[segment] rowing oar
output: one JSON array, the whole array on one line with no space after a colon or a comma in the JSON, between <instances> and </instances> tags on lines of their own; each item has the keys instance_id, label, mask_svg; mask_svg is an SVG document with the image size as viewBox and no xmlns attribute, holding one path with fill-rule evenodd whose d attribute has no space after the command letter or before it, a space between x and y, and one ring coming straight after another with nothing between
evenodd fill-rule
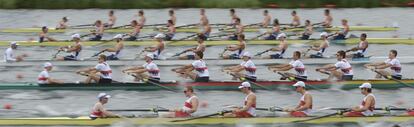
<instances>
[{"instance_id":1,"label":"rowing oar","mask_svg":"<svg viewBox=\"0 0 414 127\"><path fill-rule=\"evenodd\" d=\"M178 92L176 90L169 88L165 86L162 86L162 85L151 81L147 79L144 79L144 82L154 85L169 91L176 92ZM132 76L136 78L138 78L138 76L134 74L128 73L127 74Z\"/></svg>"},{"instance_id":2,"label":"rowing oar","mask_svg":"<svg viewBox=\"0 0 414 127\"><path fill-rule=\"evenodd\" d=\"M115 27L112 27L104 30L114 29L125 28L123 27L132 26L129 24L125 25L123 25Z\"/></svg>"},{"instance_id":3,"label":"rowing oar","mask_svg":"<svg viewBox=\"0 0 414 127\"><path fill-rule=\"evenodd\" d=\"M205 115L197 117L190 118L186 119L178 120L173 120L169 122L181 122L193 120L205 118L212 117L213 116L222 115L226 113L233 112L229 110L225 110L227 111L220 111L216 113Z\"/></svg>"},{"instance_id":4,"label":"rowing oar","mask_svg":"<svg viewBox=\"0 0 414 127\"><path fill-rule=\"evenodd\" d=\"M84 37L92 35L94 33L89 33L87 34L81 35L80 38L84 38Z\"/></svg>"},{"instance_id":5,"label":"rowing oar","mask_svg":"<svg viewBox=\"0 0 414 127\"><path fill-rule=\"evenodd\" d=\"M375 108L372 110L376 110L391 111L405 111L410 109L406 108L399 108L389 107L386 107L382 108ZM329 110L349 110L349 108L329 108Z\"/></svg>"},{"instance_id":6,"label":"rowing oar","mask_svg":"<svg viewBox=\"0 0 414 127\"><path fill-rule=\"evenodd\" d=\"M156 24L144 25L143 27L155 26L159 26L166 25L165 23L161 24Z\"/></svg>"},{"instance_id":7,"label":"rowing oar","mask_svg":"<svg viewBox=\"0 0 414 127\"><path fill-rule=\"evenodd\" d=\"M174 55L170 57L176 57L181 55L189 51L185 50L184 51L177 53Z\"/></svg>"},{"instance_id":8,"label":"rowing oar","mask_svg":"<svg viewBox=\"0 0 414 127\"><path fill-rule=\"evenodd\" d=\"M171 43L185 40L198 35L198 33L194 33L196 34L192 34L188 36L175 40L173 40L168 44L172 44Z\"/></svg>"},{"instance_id":9,"label":"rowing oar","mask_svg":"<svg viewBox=\"0 0 414 127\"><path fill-rule=\"evenodd\" d=\"M199 23L193 23L195 24L190 24L174 27L177 28L181 28L186 27L199 25Z\"/></svg>"},{"instance_id":10,"label":"rowing oar","mask_svg":"<svg viewBox=\"0 0 414 127\"><path fill-rule=\"evenodd\" d=\"M169 112L169 110L167 109L151 108L147 109L110 109L107 111L122 112Z\"/></svg>"},{"instance_id":11,"label":"rowing oar","mask_svg":"<svg viewBox=\"0 0 414 127\"><path fill-rule=\"evenodd\" d=\"M91 26L95 25L93 24L85 24L81 25L77 25L69 26L69 28L78 27Z\"/></svg>"},{"instance_id":12,"label":"rowing oar","mask_svg":"<svg viewBox=\"0 0 414 127\"><path fill-rule=\"evenodd\" d=\"M301 80L298 80L298 78L302 80L306 80L306 79L299 77L291 77L283 73L279 72L277 72L278 74L285 78L289 79L291 81L297 81L295 82L299 81ZM312 89L316 90L321 91L320 88L315 87L311 85L306 85L306 86L311 88Z\"/></svg>"},{"instance_id":13,"label":"rowing oar","mask_svg":"<svg viewBox=\"0 0 414 127\"><path fill-rule=\"evenodd\" d=\"M96 53L90 57L84 58L81 60L87 60L97 56L106 51L103 50L101 51L97 53Z\"/></svg>"},{"instance_id":14,"label":"rowing oar","mask_svg":"<svg viewBox=\"0 0 414 127\"><path fill-rule=\"evenodd\" d=\"M261 56L261 55L270 51L271 51L271 49L267 49L267 50L260 52L254 55L255 56Z\"/></svg>"},{"instance_id":15,"label":"rowing oar","mask_svg":"<svg viewBox=\"0 0 414 127\"><path fill-rule=\"evenodd\" d=\"M326 118L332 116L338 115L342 115L343 113L351 111L349 108L345 110L338 110L338 111L334 113L321 116L307 119L303 120L300 120L292 121L292 123L298 123L310 121L319 119Z\"/></svg>"},{"instance_id":16,"label":"rowing oar","mask_svg":"<svg viewBox=\"0 0 414 127\"><path fill-rule=\"evenodd\" d=\"M54 54L52 59L55 59L60 52L62 51L60 50L59 50Z\"/></svg>"},{"instance_id":17,"label":"rowing oar","mask_svg":"<svg viewBox=\"0 0 414 127\"><path fill-rule=\"evenodd\" d=\"M382 74L378 71L375 69L371 69L371 71L373 71L378 74L387 79L392 80L401 84L405 86L410 88L414 88L414 86L407 84L399 80L394 78L391 76L387 76Z\"/></svg>"},{"instance_id":18,"label":"rowing oar","mask_svg":"<svg viewBox=\"0 0 414 127\"><path fill-rule=\"evenodd\" d=\"M243 26L246 27L257 26L263 24L261 23L252 23L254 24L250 24Z\"/></svg>"},{"instance_id":19,"label":"rowing oar","mask_svg":"<svg viewBox=\"0 0 414 127\"><path fill-rule=\"evenodd\" d=\"M86 76L87 77L92 76L90 74L83 72L78 72L80 73L76 73L82 76ZM112 83L121 83L121 82L111 79L112 81Z\"/></svg>"},{"instance_id":20,"label":"rowing oar","mask_svg":"<svg viewBox=\"0 0 414 127\"><path fill-rule=\"evenodd\" d=\"M278 111L279 112L283 112L283 109L279 107L273 106L272 107L266 108L256 108L256 110L267 111L274 112Z\"/></svg>"},{"instance_id":21,"label":"rowing oar","mask_svg":"<svg viewBox=\"0 0 414 127\"><path fill-rule=\"evenodd\" d=\"M249 82L249 83L254 85L265 90L273 90L271 89L266 87L260 84L247 80L246 79L242 77L237 77L235 74L231 73L227 73L234 77L236 77L240 79L241 81L245 81Z\"/></svg>"}]
</instances>

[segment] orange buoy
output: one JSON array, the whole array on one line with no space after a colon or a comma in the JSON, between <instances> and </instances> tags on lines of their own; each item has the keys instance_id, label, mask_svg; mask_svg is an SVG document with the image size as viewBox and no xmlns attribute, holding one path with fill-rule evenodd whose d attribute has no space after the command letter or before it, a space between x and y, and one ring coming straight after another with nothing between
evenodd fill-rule
<instances>
[{"instance_id":1,"label":"orange buoy","mask_svg":"<svg viewBox=\"0 0 414 127\"><path fill-rule=\"evenodd\" d=\"M10 104L5 104L3 108L6 109L12 109L12 105Z\"/></svg>"}]
</instances>

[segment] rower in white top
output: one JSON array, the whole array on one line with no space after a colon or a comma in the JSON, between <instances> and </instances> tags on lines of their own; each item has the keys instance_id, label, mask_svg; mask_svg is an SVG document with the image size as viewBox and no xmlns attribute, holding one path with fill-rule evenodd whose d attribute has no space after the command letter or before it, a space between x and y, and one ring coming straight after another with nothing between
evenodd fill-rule
<instances>
[{"instance_id":1,"label":"rower in white top","mask_svg":"<svg viewBox=\"0 0 414 127\"><path fill-rule=\"evenodd\" d=\"M165 35L163 34L157 34L154 38L157 42L157 44L155 46L147 47L144 48L144 51L148 52L152 52L150 54L154 55L153 56L152 58L155 60L161 59L160 58L161 54L165 47L165 42L164 44L163 38L165 38Z\"/></svg>"},{"instance_id":2,"label":"rower in white top","mask_svg":"<svg viewBox=\"0 0 414 127\"><path fill-rule=\"evenodd\" d=\"M209 72L207 66L205 62L202 58L203 58L203 53L201 52L195 52L195 57L196 61L195 61L191 64L180 67L171 70L173 71L180 75L181 77L186 78L190 78L196 82L208 82L209 80ZM196 71L196 73L195 73L191 71Z\"/></svg>"},{"instance_id":3,"label":"rower in white top","mask_svg":"<svg viewBox=\"0 0 414 127\"><path fill-rule=\"evenodd\" d=\"M144 65L140 66L132 67L122 70L123 73L126 73L135 77L135 81L145 81L143 82L149 81L157 83L161 82L160 81L160 71L157 65L153 62L154 56L155 55L150 54L146 54L146 55L144 58L146 62ZM148 72L149 75L145 74L145 72Z\"/></svg>"},{"instance_id":4,"label":"rower in white top","mask_svg":"<svg viewBox=\"0 0 414 127\"><path fill-rule=\"evenodd\" d=\"M99 118L116 117L120 117L122 116L118 115L106 110L104 107L105 104L110 100L108 99L112 97L108 94L104 93L99 93L99 95L97 97L99 101L94 105L91 112L89 116L92 120Z\"/></svg>"},{"instance_id":5,"label":"rower in white top","mask_svg":"<svg viewBox=\"0 0 414 127\"><path fill-rule=\"evenodd\" d=\"M80 36L79 34L75 34L71 36L74 41L74 45L72 45L61 47L58 49L59 52L62 51L69 53L71 53L70 55L64 56L65 57L60 56L56 58L57 60L74 61L79 60L81 49L82 51L82 46L80 40Z\"/></svg>"},{"instance_id":6,"label":"rower in white top","mask_svg":"<svg viewBox=\"0 0 414 127\"><path fill-rule=\"evenodd\" d=\"M23 60L23 58L28 56L29 55L25 54L14 56L13 50L17 50L17 48L19 44L16 43L18 42L10 42L10 47L6 49L5 53L4 54L4 62L19 62Z\"/></svg>"},{"instance_id":7,"label":"rower in white top","mask_svg":"<svg viewBox=\"0 0 414 127\"><path fill-rule=\"evenodd\" d=\"M53 66L50 62L46 62L45 64L44 62L43 68L44 66L44 70L38 75L38 81L36 81L40 84L58 84L63 83L62 81L51 78L51 76L49 74L50 70L51 72L53 68Z\"/></svg>"},{"instance_id":8,"label":"rower in white top","mask_svg":"<svg viewBox=\"0 0 414 127\"><path fill-rule=\"evenodd\" d=\"M56 29L65 29L69 27L68 24L67 25L69 19L67 17L63 17L61 21L59 21L58 26L57 24Z\"/></svg>"},{"instance_id":9,"label":"rower in white top","mask_svg":"<svg viewBox=\"0 0 414 127\"><path fill-rule=\"evenodd\" d=\"M113 10L110 10L108 14L109 20L108 18L108 22L104 24L104 27L109 28L111 28L115 25L117 17L116 19L116 15L115 17L114 12Z\"/></svg>"},{"instance_id":10,"label":"rower in white top","mask_svg":"<svg viewBox=\"0 0 414 127\"><path fill-rule=\"evenodd\" d=\"M228 74L232 75L234 80L239 79L243 81L244 80L253 81L251 82L256 82L257 77L256 74L256 68L255 64L251 61L251 57L252 57L249 52L244 52L244 55L243 53L242 58L243 62L239 65L234 66L226 67L222 69L223 72L227 72ZM244 71L246 71L245 73L241 73Z\"/></svg>"},{"instance_id":11,"label":"rower in white top","mask_svg":"<svg viewBox=\"0 0 414 127\"><path fill-rule=\"evenodd\" d=\"M351 54L346 57L348 58L364 58L367 52L367 49L369 44L367 40L366 41L367 35L366 33L362 33L360 36L360 40L359 44L355 47L351 49L346 51L347 52L356 52L353 54Z\"/></svg>"},{"instance_id":12,"label":"rower in white top","mask_svg":"<svg viewBox=\"0 0 414 127\"><path fill-rule=\"evenodd\" d=\"M85 76L87 76L87 79L83 82L86 83L92 83L93 80L96 83L103 84L107 84L112 83L112 70L106 60L107 57L105 55L101 54L98 59L98 63L95 67L91 68L87 68L76 71L76 73Z\"/></svg>"},{"instance_id":13,"label":"rower in white top","mask_svg":"<svg viewBox=\"0 0 414 127\"><path fill-rule=\"evenodd\" d=\"M223 54L225 53L221 54L221 55L223 59L241 59L241 57L243 54L246 48L245 34L241 34L237 36L238 38L238 40L239 44L237 45L228 45L224 50L224 52L228 51L233 52L235 53L229 54Z\"/></svg>"},{"instance_id":14,"label":"rower in white top","mask_svg":"<svg viewBox=\"0 0 414 127\"><path fill-rule=\"evenodd\" d=\"M283 111L290 112L290 116L295 117L305 117L309 116L312 112L313 102L312 95L308 92L305 90L306 86L304 82L300 81L298 81L293 85L295 88L296 92L300 93L302 95L300 99L299 103L296 107L292 109L288 108L283 109Z\"/></svg>"},{"instance_id":15,"label":"rower in white top","mask_svg":"<svg viewBox=\"0 0 414 127\"><path fill-rule=\"evenodd\" d=\"M199 98L195 95L194 90L191 86L186 86L183 92L184 92L185 96L188 98L184 103L183 107L175 109L170 109L170 113L171 111L172 113L167 114L161 117L191 117L193 113L194 113L198 110L199 104Z\"/></svg>"},{"instance_id":16,"label":"rower in white top","mask_svg":"<svg viewBox=\"0 0 414 127\"><path fill-rule=\"evenodd\" d=\"M261 57L264 59L282 59L288 47L288 45L286 41L287 37L285 33L280 33L279 35L278 33L277 39L281 41L280 42L278 46L279 47L273 48L269 48L271 49L266 50L266 52L269 51L271 51L275 53L271 53L269 56Z\"/></svg>"},{"instance_id":17,"label":"rower in white top","mask_svg":"<svg viewBox=\"0 0 414 127\"><path fill-rule=\"evenodd\" d=\"M111 48L107 48L94 55L94 56L98 56L101 53L106 52L110 52L111 54L107 56L107 60L119 60L119 56L121 55L121 52L124 47L124 45L122 39L123 35L121 34L118 34L112 38L116 41L115 47Z\"/></svg>"},{"instance_id":18,"label":"rower in white top","mask_svg":"<svg viewBox=\"0 0 414 127\"><path fill-rule=\"evenodd\" d=\"M281 71L288 71L292 69L294 69L296 72L296 74L291 73L287 72L284 72L284 76L285 75L289 77L283 77L281 78L284 79L290 77L294 77L297 80L302 81L306 81L307 79L307 73L304 65L300 59L301 55L302 54L298 51L295 51L293 54L293 59L289 64L285 64L270 66L268 68L269 70L274 72Z\"/></svg>"},{"instance_id":19,"label":"rower in white top","mask_svg":"<svg viewBox=\"0 0 414 127\"><path fill-rule=\"evenodd\" d=\"M195 54L198 52L204 53L204 52L206 48L206 44L205 46L204 40L206 40L206 36L203 34L199 33L197 37L197 47L190 48L184 51L182 56L181 54L179 58L179 59L184 60L188 59L189 60L194 60L195 58ZM186 53L188 54L185 54Z\"/></svg>"},{"instance_id":20,"label":"rower in white top","mask_svg":"<svg viewBox=\"0 0 414 127\"><path fill-rule=\"evenodd\" d=\"M353 76L352 66L350 64L346 59L346 52L342 50L341 50L336 53L337 60L338 62L335 64L329 64L322 67L321 68L317 68L316 71L326 74L328 74L330 75L328 79L330 79L334 77L339 80L352 80ZM340 69L340 71L337 71L337 69Z\"/></svg>"},{"instance_id":21,"label":"rower in white top","mask_svg":"<svg viewBox=\"0 0 414 127\"><path fill-rule=\"evenodd\" d=\"M376 99L373 93L372 92L372 87L370 83L364 83L359 87L361 90L361 94L365 95L360 105L352 108L351 111L347 112L346 111L343 115L347 117L357 117L372 116L374 115L374 111L376 102Z\"/></svg>"},{"instance_id":22,"label":"rower in white top","mask_svg":"<svg viewBox=\"0 0 414 127\"><path fill-rule=\"evenodd\" d=\"M256 115L255 111L256 109L256 96L254 92L252 90L251 86L249 82L244 82L238 87L245 95L246 93L246 96L244 100L244 105L241 107L235 107L231 113L228 113L224 114L224 117L233 117L242 118L255 117Z\"/></svg>"},{"instance_id":23,"label":"rower in white top","mask_svg":"<svg viewBox=\"0 0 414 127\"><path fill-rule=\"evenodd\" d=\"M388 59L383 62L367 64L363 66L367 67L365 68L374 69L380 69L377 71L381 74L377 74L375 78L379 78L383 77L382 75L395 79L400 80L402 79L402 72L401 74L402 67L400 61L396 58L397 56L397 51L395 50L390 50L388 57ZM390 71L384 70L388 68L390 68Z\"/></svg>"},{"instance_id":24,"label":"rower in white top","mask_svg":"<svg viewBox=\"0 0 414 127\"><path fill-rule=\"evenodd\" d=\"M329 36L327 32L323 32L319 35L321 36L321 40L323 40L321 44L318 46L313 46L308 49L307 52L311 50L316 51L318 52L316 54L312 54L308 57L313 58L324 58L324 55L323 55L326 51L329 46L329 42L330 43L328 39L328 35Z\"/></svg>"}]
</instances>

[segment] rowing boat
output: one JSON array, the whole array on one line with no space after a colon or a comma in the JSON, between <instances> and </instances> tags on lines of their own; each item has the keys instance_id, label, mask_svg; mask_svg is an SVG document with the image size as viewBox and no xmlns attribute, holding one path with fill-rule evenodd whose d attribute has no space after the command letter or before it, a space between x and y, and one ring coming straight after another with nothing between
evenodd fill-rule
<instances>
[{"instance_id":1,"label":"rowing boat","mask_svg":"<svg viewBox=\"0 0 414 127\"><path fill-rule=\"evenodd\" d=\"M374 26L350 26L350 30L353 31L394 31L398 30L398 27L375 26ZM0 31L0 32L9 33L27 33L40 32L42 28L6 28L1 30ZM49 28L49 32L54 33L68 32L72 31L81 32L89 32L94 29L63 29ZM111 29L105 30L105 32L112 33L123 33L130 32L133 30L130 28L120 28L118 29ZM197 27L190 27L188 28L178 28L177 27L176 32L200 32L200 29ZM342 29L342 26L335 26L330 28L316 27L315 28L316 31L338 31ZM263 30L270 30L271 28L262 29L260 28L245 28L244 31L247 32L255 32ZM286 32L304 31L304 28L294 28L292 29L287 29ZM146 28L142 29L143 32L147 32L154 31L154 29L152 28ZM228 29L225 31L235 31L232 29Z\"/></svg>"},{"instance_id":2,"label":"rowing boat","mask_svg":"<svg viewBox=\"0 0 414 127\"><path fill-rule=\"evenodd\" d=\"M118 123L123 122L136 125L190 125L188 124L197 125L210 125L225 124L229 125L244 124L282 124L291 123L295 121L308 119L312 117L271 117L242 118L228 118L212 117L179 122L171 122L174 120L178 120L183 118L110 118L91 120L89 117L84 116L75 118L67 117L49 117L27 118L0 118L0 125L5 126L29 125L34 126L55 126L59 125L74 126L97 126L110 125ZM303 122L309 124L316 124L339 123L348 123L371 122L406 122L413 121L414 117L404 116L383 116L361 117L349 117L334 116Z\"/></svg>"},{"instance_id":3,"label":"rowing boat","mask_svg":"<svg viewBox=\"0 0 414 127\"><path fill-rule=\"evenodd\" d=\"M53 84L22 83L0 83L0 90L16 89L21 90L129 90L146 91L163 90L164 88L155 85L150 83L126 83L118 82L120 83L102 84L89 84L75 83ZM402 88L407 86L403 85L391 80L364 80L342 81L322 81L313 80L304 82L310 87L307 88L314 89L327 89L332 87L339 88L346 90L355 89L363 83L368 82L372 84L374 89L395 89ZM221 81L199 82L184 82L170 81L160 82L159 84L167 88L174 89L180 89L184 86L192 86L198 90L221 90L228 91L232 90L236 91L239 90L237 86L241 85L241 82L235 81ZM290 81L257 81L256 83L267 88L276 90L279 89L290 88L294 82ZM414 85L414 80L409 79L401 80L401 81L409 85ZM260 90L261 88L254 85L252 87L256 89Z\"/></svg>"},{"instance_id":4,"label":"rowing boat","mask_svg":"<svg viewBox=\"0 0 414 127\"><path fill-rule=\"evenodd\" d=\"M414 40L410 38L367 38L370 44L407 44L411 45L414 44ZM22 46L65 46L73 44L73 42L65 41L51 42L47 42L39 43L36 41L16 41ZM182 41L166 41L166 44L172 46L190 46L197 45L197 41L187 40ZM238 44L238 41L226 40L215 40L211 41L205 41L206 46L225 45L234 44ZM124 45L131 46L148 46L153 45L157 42L153 41L149 41L145 40L146 41L124 41ZM252 45L274 45L279 44L279 41L273 40L251 40L246 43ZM314 44L321 43L321 40L302 40L292 39L287 41L288 44ZM82 45L86 46L105 45L113 45L117 42L112 42L90 41L82 41ZM331 43L338 44L357 44L360 42L358 38L351 38L346 40L332 40ZM9 46L10 41L0 41L0 46Z\"/></svg>"}]
</instances>

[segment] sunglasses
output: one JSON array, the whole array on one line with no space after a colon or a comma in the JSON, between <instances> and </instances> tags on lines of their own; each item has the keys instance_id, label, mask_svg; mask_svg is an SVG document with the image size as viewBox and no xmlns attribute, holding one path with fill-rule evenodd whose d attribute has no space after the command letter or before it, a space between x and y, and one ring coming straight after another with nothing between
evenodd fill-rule
<instances>
[{"instance_id":1,"label":"sunglasses","mask_svg":"<svg viewBox=\"0 0 414 127\"><path fill-rule=\"evenodd\" d=\"M184 90L183 93L186 93L187 91L188 90Z\"/></svg>"}]
</instances>

